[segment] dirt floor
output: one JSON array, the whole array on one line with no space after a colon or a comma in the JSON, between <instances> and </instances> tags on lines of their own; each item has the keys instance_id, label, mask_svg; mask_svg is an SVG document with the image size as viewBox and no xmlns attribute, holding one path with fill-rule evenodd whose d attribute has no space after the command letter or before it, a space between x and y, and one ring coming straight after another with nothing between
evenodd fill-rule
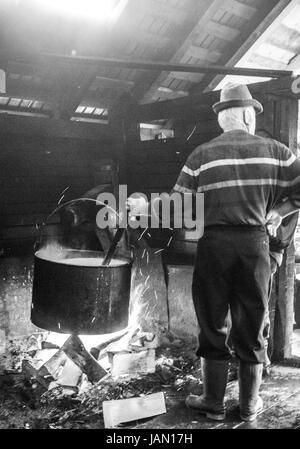
<instances>
[{"instance_id":1,"label":"dirt floor","mask_svg":"<svg viewBox=\"0 0 300 449\"><path fill-rule=\"evenodd\" d=\"M61 387L48 391L34 379L30 379L17 370L7 371L0 375L0 429L104 429L102 407L103 400L125 399L163 391L165 397L167 413L150 419L128 423L118 426L123 429L227 429L246 428L273 429L284 428L293 429L300 428L300 369L276 366L272 367L271 376L264 379L261 391L265 406L264 410L253 424L246 424L240 421L238 413L238 401L237 368L235 363L231 364L230 379L227 390L227 417L224 423L211 422L202 417L196 412L185 407L184 400L188 393L201 394L202 385L198 360L189 348L163 348L156 351L156 373L132 378L105 379L92 386L90 385L79 394L67 394Z\"/></svg>"},{"instance_id":2,"label":"dirt floor","mask_svg":"<svg viewBox=\"0 0 300 449\"><path fill-rule=\"evenodd\" d=\"M264 402L264 410L253 423L247 423L241 422L238 412L238 385L236 380L229 383L227 390L227 415L226 420L222 423L213 423L202 417L195 411L186 408L184 402L184 396L178 394L171 398L167 414L156 418L149 422L135 426L136 429L246 429L300 429L300 369L274 366L271 371L271 377L265 378L260 392Z\"/></svg>"}]
</instances>

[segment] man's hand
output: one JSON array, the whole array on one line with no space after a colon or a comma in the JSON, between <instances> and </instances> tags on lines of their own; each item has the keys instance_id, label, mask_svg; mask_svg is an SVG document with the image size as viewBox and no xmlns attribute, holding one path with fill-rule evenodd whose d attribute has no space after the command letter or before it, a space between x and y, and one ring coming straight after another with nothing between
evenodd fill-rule
<instances>
[{"instance_id":1,"label":"man's hand","mask_svg":"<svg viewBox=\"0 0 300 449\"><path fill-rule=\"evenodd\" d=\"M126 204L129 211L129 217L130 219L134 219L137 217L144 216L148 216L149 206L149 204L147 200L144 196L138 196L134 197L132 196L127 199L127 203Z\"/></svg>"},{"instance_id":2,"label":"man's hand","mask_svg":"<svg viewBox=\"0 0 300 449\"><path fill-rule=\"evenodd\" d=\"M271 237L276 237L278 228L279 228L282 222L283 218L280 214L276 209L272 209L268 214L266 218L266 224L268 232Z\"/></svg>"}]
</instances>

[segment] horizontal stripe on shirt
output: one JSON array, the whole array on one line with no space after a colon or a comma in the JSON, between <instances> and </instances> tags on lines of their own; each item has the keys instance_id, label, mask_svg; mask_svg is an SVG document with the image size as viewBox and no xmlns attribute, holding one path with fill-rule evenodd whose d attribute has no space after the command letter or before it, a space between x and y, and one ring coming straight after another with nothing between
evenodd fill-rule
<instances>
[{"instance_id":1,"label":"horizontal stripe on shirt","mask_svg":"<svg viewBox=\"0 0 300 449\"><path fill-rule=\"evenodd\" d=\"M276 179L258 179L240 180L242 179L234 180L230 180L206 185L202 185L202 186L198 188L198 193L208 192L207 191L220 189L225 188L239 187L250 186L271 186L269 185L284 187L291 187L298 184L300 181L300 176L291 181L284 181Z\"/></svg>"},{"instance_id":2,"label":"horizontal stripe on shirt","mask_svg":"<svg viewBox=\"0 0 300 449\"><path fill-rule=\"evenodd\" d=\"M201 173L207 170L217 167L231 166L248 165L254 165L259 164L266 165L270 165L282 167L290 167L297 159L295 155L292 155L289 159L285 161L272 158L257 158L235 159L226 159L214 161L210 162L211 163L203 164L198 170L192 170L185 165L182 171L187 174L194 177L198 177Z\"/></svg>"},{"instance_id":3,"label":"horizontal stripe on shirt","mask_svg":"<svg viewBox=\"0 0 300 449\"><path fill-rule=\"evenodd\" d=\"M225 142L232 147L237 147L240 149L244 147L248 147L252 145L257 145L258 140L260 140L260 143L266 146L273 145L273 139L265 138L261 138L257 136L254 137L243 131L240 132L237 133L239 134L238 139L236 135L234 138L232 134L238 134L234 132L233 133L229 132L221 135L214 139L209 142L202 144L201 146L203 150L214 150L220 147L223 147ZM241 135L247 135L247 139L241 140Z\"/></svg>"},{"instance_id":4,"label":"horizontal stripe on shirt","mask_svg":"<svg viewBox=\"0 0 300 449\"><path fill-rule=\"evenodd\" d=\"M210 142L197 147L190 155L176 182L175 191L186 193L198 192L205 195L204 217L206 226L219 225L264 225L267 212L287 197L295 204L300 204L300 162L286 146L272 139L267 139L251 135L245 131L235 130L223 134Z\"/></svg>"},{"instance_id":5,"label":"horizontal stripe on shirt","mask_svg":"<svg viewBox=\"0 0 300 449\"><path fill-rule=\"evenodd\" d=\"M194 190L186 188L187 187L183 187L177 184L176 184L173 189L175 191L181 193L187 193L191 194L195 193Z\"/></svg>"}]
</instances>

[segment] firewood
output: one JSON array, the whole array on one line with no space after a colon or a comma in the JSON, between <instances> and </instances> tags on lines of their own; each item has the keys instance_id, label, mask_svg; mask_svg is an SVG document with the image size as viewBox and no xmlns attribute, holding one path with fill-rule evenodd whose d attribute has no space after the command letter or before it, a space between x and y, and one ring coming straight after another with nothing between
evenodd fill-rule
<instances>
[{"instance_id":1,"label":"firewood","mask_svg":"<svg viewBox=\"0 0 300 449\"><path fill-rule=\"evenodd\" d=\"M99 364L96 360L85 348L78 336L72 335L65 343L62 348L65 353L87 376L89 381L93 382L97 382L107 375L107 373Z\"/></svg>"},{"instance_id":2,"label":"firewood","mask_svg":"<svg viewBox=\"0 0 300 449\"><path fill-rule=\"evenodd\" d=\"M131 375L138 375L151 373L155 373L155 350L148 350L143 352L131 353L123 353L115 354L113 358L112 371L112 376Z\"/></svg>"},{"instance_id":3,"label":"firewood","mask_svg":"<svg viewBox=\"0 0 300 449\"><path fill-rule=\"evenodd\" d=\"M102 350L103 350L111 344L119 340L125 335L128 333L129 329L130 328L127 328L122 331L112 335L105 341L96 346L92 348L91 347L90 353L97 361L98 359L100 354Z\"/></svg>"}]
</instances>

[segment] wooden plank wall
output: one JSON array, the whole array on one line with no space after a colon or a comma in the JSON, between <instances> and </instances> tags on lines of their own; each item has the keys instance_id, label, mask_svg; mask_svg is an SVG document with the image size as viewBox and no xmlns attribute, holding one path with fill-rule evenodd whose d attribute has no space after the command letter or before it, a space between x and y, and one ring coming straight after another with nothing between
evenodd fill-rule
<instances>
[{"instance_id":1,"label":"wooden plank wall","mask_svg":"<svg viewBox=\"0 0 300 449\"><path fill-rule=\"evenodd\" d=\"M191 129L194 130L194 124L181 132L181 137L171 139L137 142L128 145L127 164L128 188L129 193L139 192L145 194L150 198L150 193L156 193L169 192L174 186L179 174L191 152L199 145L208 141L213 138L218 136L221 132L215 116L209 120L198 123L191 138ZM147 239L147 234L144 235L150 245L156 247L161 248L165 247L172 235L173 237L172 242L165 254L168 261L173 261L180 264L181 259L184 263L193 262L193 258L196 251L197 239L190 235L189 236L183 231L177 231L173 234L168 231L156 230L151 230L152 239ZM188 141L186 137L190 137Z\"/></svg>"},{"instance_id":2,"label":"wooden plank wall","mask_svg":"<svg viewBox=\"0 0 300 449\"><path fill-rule=\"evenodd\" d=\"M42 223L49 214L56 208L58 203L79 197L97 184L110 182L110 174L106 172L101 173L101 160L111 157L111 144L107 141L99 141L86 135L74 137L68 137L45 132L44 135L25 134L19 128L18 133L7 133L3 127L0 131L0 193L1 215L0 229L2 236L4 255L16 254L29 251L37 235L36 223ZM49 222L49 232L56 232L55 226L59 218L55 216ZM63 199L63 191L68 188Z\"/></svg>"},{"instance_id":3,"label":"wooden plank wall","mask_svg":"<svg viewBox=\"0 0 300 449\"><path fill-rule=\"evenodd\" d=\"M131 193L136 191L148 194L152 192L162 193L170 191L174 185L180 172L187 158L196 146L208 141L221 133L216 120L202 123L198 126L193 135L189 140L184 136L171 139L157 140L138 142L133 145L129 145L127 162L128 188Z\"/></svg>"}]
</instances>

